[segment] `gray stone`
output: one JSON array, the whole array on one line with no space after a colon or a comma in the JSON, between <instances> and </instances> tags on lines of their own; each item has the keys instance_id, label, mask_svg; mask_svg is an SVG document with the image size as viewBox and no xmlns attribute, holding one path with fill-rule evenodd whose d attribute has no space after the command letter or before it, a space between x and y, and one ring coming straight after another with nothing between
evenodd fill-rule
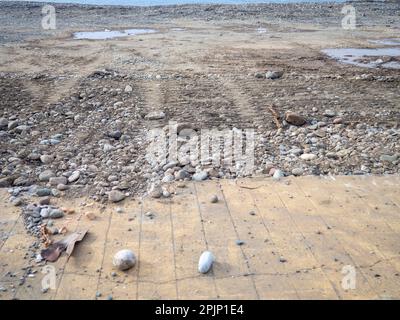
<instances>
[{"instance_id":1,"label":"gray stone","mask_svg":"<svg viewBox=\"0 0 400 320\"><path fill-rule=\"evenodd\" d=\"M42 210L41 208L40 215L41 217L45 219L49 217L50 213L50 210L52 209L47 208L43 208Z\"/></svg>"},{"instance_id":2,"label":"gray stone","mask_svg":"<svg viewBox=\"0 0 400 320\"><path fill-rule=\"evenodd\" d=\"M118 190L111 190L108 195L109 201L114 202L119 202L125 199L125 194L121 192Z\"/></svg>"},{"instance_id":3,"label":"gray stone","mask_svg":"<svg viewBox=\"0 0 400 320\"><path fill-rule=\"evenodd\" d=\"M2 130L7 129L8 125L8 120L4 118L0 118L0 130Z\"/></svg>"},{"instance_id":4,"label":"gray stone","mask_svg":"<svg viewBox=\"0 0 400 320\"><path fill-rule=\"evenodd\" d=\"M19 123L19 121L17 120L13 120L15 121L10 121L8 124L8 130L11 130L17 127Z\"/></svg>"},{"instance_id":5,"label":"gray stone","mask_svg":"<svg viewBox=\"0 0 400 320\"><path fill-rule=\"evenodd\" d=\"M64 212L62 210L58 209L52 209L49 213L49 218L53 219L62 218L64 216Z\"/></svg>"},{"instance_id":6,"label":"gray stone","mask_svg":"<svg viewBox=\"0 0 400 320\"><path fill-rule=\"evenodd\" d=\"M113 265L119 270L123 271L127 270L131 268L135 265L136 261L136 256L131 250L125 249L117 252L114 256L113 261Z\"/></svg>"},{"instance_id":7,"label":"gray stone","mask_svg":"<svg viewBox=\"0 0 400 320\"><path fill-rule=\"evenodd\" d=\"M208 172L204 171L200 171L200 172L194 174L192 178L193 180L198 181L202 181L207 179L208 177Z\"/></svg>"},{"instance_id":8,"label":"gray stone","mask_svg":"<svg viewBox=\"0 0 400 320\"><path fill-rule=\"evenodd\" d=\"M80 176L80 171L74 171L68 179L68 182L71 183L72 183L78 180Z\"/></svg>"},{"instance_id":9,"label":"gray stone","mask_svg":"<svg viewBox=\"0 0 400 320\"><path fill-rule=\"evenodd\" d=\"M174 181L174 179L175 179L173 175L169 174L168 174L164 176L162 180L163 183L168 183Z\"/></svg>"},{"instance_id":10,"label":"gray stone","mask_svg":"<svg viewBox=\"0 0 400 320\"><path fill-rule=\"evenodd\" d=\"M63 176L58 176L60 177L51 177L49 180L50 185L54 186L58 186L60 184L66 185L67 183L67 178Z\"/></svg>"},{"instance_id":11,"label":"gray stone","mask_svg":"<svg viewBox=\"0 0 400 320\"><path fill-rule=\"evenodd\" d=\"M175 179L178 180L182 180L188 177L189 175L189 174L186 170L182 169L176 172L175 173Z\"/></svg>"},{"instance_id":12,"label":"gray stone","mask_svg":"<svg viewBox=\"0 0 400 320\"><path fill-rule=\"evenodd\" d=\"M273 179L278 180L284 177L284 174L282 170L277 169L274 171L273 178Z\"/></svg>"},{"instance_id":13,"label":"gray stone","mask_svg":"<svg viewBox=\"0 0 400 320\"><path fill-rule=\"evenodd\" d=\"M334 117L336 116L336 112L332 110L328 110L330 109L326 110L325 109L324 116L330 117Z\"/></svg>"},{"instance_id":14,"label":"gray stone","mask_svg":"<svg viewBox=\"0 0 400 320\"><path fill-rule=\"evenodd\" d=\"M54 156L52 155L44 155L40 156L40 158L41 162L45 164L49 164L53 162L54 160Z\"/></svg>"},{"instance_id":15,"label":"gray stone","mask_svg":"<svg viewBox=\"0 0 400 320\"><path fill-rule=\"evenodd\" d=\"M57 188L59 191L64 191L68 189L68 186L65 184L59 184L58 183Z\"/></svg>"},{"instance_id":16,"label":"gray stone","mask_svg":"<svg viewBox=\"0 0 400 320\"><path fill-rule=\"evenodd\" d=\"M164 112L160 111L154 111L152 112L151 112L145 116L145 119L150 120L157 120L164 119L166 115L165 114Z\"/></svg>"},{"instance_id":17,"label":"gray stone","mask_svg":"<svg viewBox=\"0 0 400 320\"><path fill-rule=\"evenodd\" d=\"M217 203L219 200L217 195L213 195L210 200L211 203Z\"/></svg>"},{"instance_id":18,"label":"gray stone","mask_svg":"<svg viewBox=\"0 0 400 320\"><path fill-rule=\"evenodd\" d=\"M385 162L394 162L400 157L397 155L381 155L380 157L380 161Z\"/></svg>"},{"instance_id":19,"label":"gray stone","mask_svg":"<svg viewBox=\"0 0 400 320\"><path fill-rule=\"evenodd\" d=\"M303 175L304 171L302 168L295 168L291 171L294 176L299 176Z\"/></svg>"},{"instance_id":20,"label":"gray stone","mask_svg":"<svg viewBox=\"0 0 400 320\"><path fill-rule=\"evenodd\" d=\"M44 182L46 182L50 180L50 178L55 176L54 172L51 170L47 170L43 171L43 172L39 174L39 181Z\"/></svg>"},{"instance_id":21,"label":"gray stone","mask_svg":"<svg viewBox=\"0 0 400 320\"><path fill-rule=\"evenodd\" d=\"M309 161L313 160L318 157L314 154L308 153L304 153L306 154L302 154L300 157L302 160Z\"/></svg>"},{"instance_id":22,"label":"gray stone","mask_svg":"<svg viewBox=\"0 0 400 320\"><path fill-rule=\"evenodd\" d=\"M36 191L37 196L41 197L50 196L52 193L50 189L46 188L41 188Z\"/></svg>"},{"instance_id":23,"label":"gray stone","mask_svg":"<svg viewBox=\"0 0 400 320\"><path fill-rule=\"evenodd\" d=\"M273 80L278 79L282 77L284 73L283 71L268 71L265 76L267 80L268 79L272 79Z\"/></svg>"}]
</instances>

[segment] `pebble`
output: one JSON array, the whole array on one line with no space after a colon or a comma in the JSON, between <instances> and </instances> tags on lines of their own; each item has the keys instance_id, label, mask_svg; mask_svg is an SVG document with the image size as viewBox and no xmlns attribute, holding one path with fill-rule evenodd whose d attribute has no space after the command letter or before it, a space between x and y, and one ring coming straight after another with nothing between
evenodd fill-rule
<instances>
[{"instance_id":1,"label":"pebble","mask_svg":"<svg viewBox=\"0 0 400 320\"><path fill-rule=\"evenodd\" d=\"M51 200L51 198L49 197L45 197L39 200L39 204L43 206L44 205L49 205Z\"/></svg>"},{"instance_id":2,"label":"pebble","mask_svg":"<svg viewBox=\"0 0 400 320\"><path fill-rule=\"evenodd\" d=\"M64 191L68 189L68 186L65 184L58 184L57 186L57 190L62 191Z\"/></svg>"},{"instance_id":3,"label":"pebble","mask_svg":"<svg viewBox=\"0 0 400 320\"><path fill-rule=\"evenodd\" d=\"M124 90L124 92L129 93L133 91L133 90L132 86L128 85L127 85Z\"/></svg>"},{"instance_id":4,"label":"pebble","mask_svg":"<svg viewBox=\"0 0 400 320\"><path fill-rule=\"evenodd\" d=\"M0 130L3 130L8 128L8 120L4 118L0 118Z\"/></svg>"},{"instance_id":5,"label":"pebble","mask_svg":"<svg viewBox=\"0 0 400 320\"><path fill-rule=\"evenodd\" d=\"M62 218L64 216L64 212L62 210L58 209L54 209L50 210L49 214L49 218L54 219Z\"/></svg>"},{"instance_id":6,"label":"pebble","mask_svg":"<svg viewBox=\"0 0 400 320\"><path fill-rule=\"evenodd\" d=\"M219 200L217 195L213 195L210 200L211 203L217 203Z\"/></svg>"},{"instance_id":7,"label":"pebble","mask_svg":"<svg viewBox=\"0 0 400 320\"><path fill-rule=\"evenodd\" d=\"M124 271L131 268L135 265L136 261L136 257L132 250L125 249L117 252L114 256L113 261L113 265L119 270Z\"/></svg>"},{"instance_id":8,"label":"pebble","mask_svg":"<svg viewBox=\"0 0 400 320\"><path fill-rule=\"evenodd\" d=\"M53 162L54 160L54 156L50 155L41 155L40 157L40 161L45 164L49 164Z\"/></svg>"},{"instance_id":9,"label":"pebble","mask_svg":"<svg viewBox=\"0 0 400 320\"><path fill-rule=\"evenodd\" d=\"M245 242L241 240L237 240L235 241L236 245L240 246L244 244L245 244Z\"/></svg>"},{"instance_id":10,"label":"pebble","mask_svg":"<svg viewBox=\"0 0 400 320\"><path fill-rule=\"evenodd\" d=\"M40 197L50 196L52 193L51 189L45 188L41 188L36 191L36 195Z\"/></svg>"},{"instance_id":11,"label":"pebble","mask_svg":"<svg viewBox=\"0 0 400 320\"><path fill-rule=\"evenodd\" d=\"M208 272L211 268L215 260L214 256L210 251L206 251L202 253L199 259L198 268L198 270L199 272L204 274Z\"/></svg>"},{"instance_id":12,"label":"pebble","mask_svg":"<svg viewBox=\"0 0 400 320\"><path fill-rule=\"evenodd\" d=\"M150 120L160 120L165 118L166 116L164 112L160 111L155 111L148 113L145 117L145 119Z\"/></svg>"},{"instance_id":13,"label":"pebble","mask_svg":"<svg viewBox=\"0 0 400 320\"><path fill-rule=\"evenodd\" d=\"M305 124L306 123L306 119L300 115L290 111L289 111L285 113L285 120L290 124L297 126L301 126Z\"/></svg>"},{"instance_id":14,"label":"pebble","mask_svg":"<svg viewBox=\"0 0 400 320\"><path fill-rule=\"evenodd\" d=\"M265 76L267 80L268 79L272 79L272 80L281 78L283 75L283 71L268 71Z\"/></svg>"},{"instance_id":15,"label":"pebble","mask_svg":"<svg viewBox=\"0 0 400 320\"><path fill-rule=\"evenodd\" d=\"M55 177L54 176L49 179L49 181L50 185L55 186L57 186L61 184L66 185L67 183L67 178L63 176Z\"/></svg>"},{"instance_id":16,"label":"pebble","mask_svg":"<svg viewBox=\"0 0 400 320\"><path fill-rule=\"evenodd\" d=\"M292 170L292 174L295 176L299 176L303 175L304 171L302 168L295 168Z\"/></svg>"},{"instance_id":17,"label":"pebble","mask_svg":"<svg viewBox=\"0 0 400 320\"><path fill-rule=\"evenodd\" d=\"M302 154L300 157L302 160L309 161L313 160L318 157L314 154L306 153Z\"/></svg>"},{"instance_id":18,"label":"pebble","mask_svg":"<svg viewBox=\"0 0 400 320\"><path fill-rule=\"evenodd\" d=\"M49 181L51 177L55 176L54 172L50 170L47 170L43 171L43 172L39 174L39 179L41 182L45 182Z\"/></svg>"},{"instance_id":19,"label":"pebble","mask_svg":"<svg viewBox=\"0 0 400 320\"><path fill-rule=\"evenodd\" d=\"M325 110L324 115L325 116L330 117L334 117L336 116L336 112L332 110L328 109L329 110Z\"/></svg>"},{"instance_id":20,"label":"pebble","mask_svg":"<svg viewBox=\"0 0 400 320\"><path fill-rule=\"evenodd\" d=\"M17 207L22 205L23 204L23 200L20 198L16 198L12 200L12 204Z\"/></svg>"},{"instance_id":21,"label":"pebble","mask_svg":"<svg viewBox=\"0 0 400 320\"><path fill-rule=\"evenodd\" d=\"M194 174L192 178L193 180L198 181L202 181L207 179L208 177L208 172L204 171L200 171L200 172Z\"/></svg>"},{"instance_id":22,"label":"pebble","mask_svg":"<svg viewBox=\"0 0 400 320\"><path fill-rule=\"evenodd\" d=\"M284 177L284 175L283 171L279 170L280 169L275 169L273 175L272 174L273 178L273 179L278 180L279 180Z\"/></svg>"},{"instance_id":23,"label":"pebble","mask_svg":"<svg viewBox=\"0 0 400 320\"><path fill-rule=\"evenodd\" d=\"M395 162L399 157L399 155L381 155L380 157L380 161L389 162Z\"/></svg>"},{"instance_id":24,"label":"pebble","mask_svg":"<svg viewBox=\"0 0 400 320\"><path fill-rule=\"evenodd\" d=\"M80 176L80 171L74 171L68 179L68 182L71 183L72 183L78 180Z\"/></svg>"},{"instance_id":25,"label":"pebble","mask_svg":"<svg viewBox=\"0 0 400 320\"><path fill-rule=\"evenodd\" d=\"M153 185L149 191L149 193L150 197L155 198L161 198L163 194L163 191L161 187L157 186L155 186Z\"/></svg>"},{"instance_id":26,"label":"pebble","mask_svg":"<svg viewBox=\"0 0 400 320\"><path fill-rule=\"evenodd\" d=\"M114 202L114 203L119 202L125 199L125 194L118 190L111 190L108 195L109 201Z\"/></svg>"}]
</instances>

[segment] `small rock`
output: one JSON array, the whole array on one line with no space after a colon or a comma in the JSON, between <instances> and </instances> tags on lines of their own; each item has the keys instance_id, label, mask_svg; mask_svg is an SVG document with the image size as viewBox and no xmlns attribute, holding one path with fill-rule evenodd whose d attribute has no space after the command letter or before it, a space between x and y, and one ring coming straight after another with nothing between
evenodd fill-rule
<instances>
[{"instance_id":1,"label":"small rock","mask_svg":"<svg viewBox=\"0 0 400 320\"><path fill-rule=\"evenodd\" d=\"M119 270L123 271L131 268L135 265L136 261L136 256L131 250L125 249L118 252L114 255L113 261L113 265Z\"/></svg>"},{"instance_id":2,"label":"small rock","mask_svg":"<svg viewBox=\"0 0 400 320\"><path fill-rule=\"evenodd\" d=\"M276 169L273 174L273 179L278 180L279 180L284 177L284 175L283 171L282 171L278 169Z\"/></svg>"},{"instance_id":3,"label":"small rock","mask_svg":"<svg viewBox=\"0 0 400 320\"><path fill-rule=\"evenodd\" d=\"M39 180L42 182L46 182L50 180L50 178L54 176L55 175L53 171L49 170L47 170L43 171L43 172L39 174Z\"/></svg>"},{"instance_id":4,"label":"small rock","mask_svg":"<svg viewBox=\"0 0 400 320\"><path fill-rule=\"evenodd\" d=\"M133 90L132 86L128 85L127 85L124 90L124 92L129 93L133 91Z\"/></svg>"},{"instance_id":5,"label":"small rock","mask_svg":"<svg viewBox=\"0 0 400 320\"><path fill-rule=\"evenodd\" d=\"M108 195L109 201L114 202L119 202L125 199L125 194L121 192L118 190L111 190Z\"/></svg>"},{"instance_id":6,"label":"small rock","mask_svg":"<svg viewBox=\"0 0 400 320\"><path fill-rule=\"evenodd\" d=\"M54 160L54 156L52 155L41 155L40 157L40 161L45 164L49 164L53 162Z\"/></svg>"},{"instance_id":7,"label":"small rock","mask_svg":"<svg viewBox=\"0 0 400 320\"><path fill-rule=\"evenodd\" d=\"M211 203L217 203L219 199L218 199L217 195L213 195L210 200Z\"/></svg>"},{"instance_id":8,"label":"small rock","mask_svg":"<svg viewBox=\"0 0 400 320\"><path fill-rule=\"evenodd\" d=\"M150 197L155 198L161 198L163 194L163 190L162 189L160 186L154 186L154 185L150 188L149 193Z\"/></svg>"},{"instance_id":9,"label":"small rock","mask_svg":"<svg viewBox=\"0 0 400 320\"><path fill-rule=\"evenodd\" d=\"M40 197L50 196L52 193L50 189L46 188L41 188L36 191L36 195Z\"/></svg>"},{"instance_id":10,"label":"small rock","mask_svg":"<svg viewBox=\"0 0 400 320\"><path fill-rule=\"evenodd\" d=\"M202 172L195 173L192 178L193 180L198 181L202 181L208 178L208 172L204 171L200 171Z\"/></svg>"},{"instance_id":11,"label":"small rock","mask_svg":"<svg viewBox=\"0 0 400 320\"><path fill-rule=\"evenodd\" d=\"M58 184L57 186L57 190L62 191L64 191L68 189L68 186L65 184Z\"/></svg>"},{"instance_id":12,"label":"small rock","mask_svg":"<svg viewBox=\"0 0 400 320\"><path fill-rule=\"evenodd\" d=\"M333 124L339 124L343 123L343 119L341 118L336 118L333 120Z\"/></svg>"},{"instance_id":13,"label":"small rock","mask_svg":"<svg viewBox=\"0 0 400 320\"><path fill-rule=\"evenodd\" d=\"M145 216L151 220L154 219L155 215L153 212L149 211L150 212L146 212L145 215Z\"/></svg>"},{"instance_id":14,"label":"small rock","mask_svg":"<svg viewBox=\"0 0 400 320\"><path fill-rule=\"evenodd\" d=\"M317 155L309 153L304 153L306 154L302 154L300 157L302 160L309 161L313 160L318 157L317 156Z\"/></svg>"},{"instance_id":15,"label":"small rock","mask_svg":"<svg viewBox=\"0 0 400 320\"><path fill-rule=\"evenodd\" d=\"M18 126L19 122L18 120L13 120L15 121L10 121L8 124L8 130L12 130Z\"/></svg>"},{"instance_id":16,"label":"small rock","mask_svg":"<svg viewBox=\"0 0 400 320\"><path fill-rule=\"evenodd\" d=\"M204 251L200 257L198 265L198 270L199 272L204 274L208 272L210 270L215 259L213 255L210 251Z\"/></svg>"},{"instance_id":17,"label":"small rock","mask_svg":"<svg viewBox=\"0 0 400 320\"><path fill-rule=\"evenodd\" d=\"M22 199L20 198L15 198L12 202L13 205L17 207L22 205L23 203Z\"/></svg>"},{"instance_id":18,"label":"small rock","mask_svg":"<svg viewBox=\"0 0 400 320\"><path fill-rule=\"evenodd\" d=\"M67 183L67 178L63 176L59 176L61 177L51 177L49 180L50 185L54 186L58 186L60 184L66 185Z\"/></svg>"},{"instance_id":19,"label":"small rock","mask_svg":"<svg viewBox=\"0 0 400 320\"><path fill-rule=\"evenodd\" d=\"M109 132L108 131L107 136L116 140L119 140L121 138L122 134L122 132L118 130L113 131Z\"/></svg>"},{"instance_id":20,"label":"small rock","mask_svg":"<svg viewBox=\"0 0 400 320\"><path fill-rule=\"evenodd\" d=\"M68 182L71 183L72 183L78 180L80 176L80 171L74 171L68 179Z\"/></svg>"},{"instance_id":21,"label":"small rock","mask_svg":"<svg viewBox=\"0 0 400 320\"><path fill-rule=\"evenodd\" d=\"M157 120L164 119L166 115L165 114L164 112L160 111L154 111L152 112L151 112L145 116L145 119L150 120Z\"/></svg>"},{"instance_id":22,"label":"small rock","mask_svg":"<svg viewBox=\"0 0 400 320\"><path fill-rule=\"evenodd\" d=\"M62 218L64 216L64 212L62 210L58 209L52 209L49 213L49 218L54 219Z\"/></svg>"},{"instance_id":23,"label":"small rock","mask_svg":"<svg viewBox=\"0 0 400 320\"><path fill-rule=\"evenodd\" d=\"M294 176L299 176L303 175L304 171L302 168L295 168L291 171Z\"/></svg>"},{"instance_id":24,"label":"small rock","mask_svg":"<svg viewBox=\"0 0 400 320\"><path fill-rule=\"evenodd\" d=\"M235 241L236 245L240 246L244 244L245 244L245 242L241 240L237 240Z\"/></svg>"},{"instance_id":25,"label":"small rock","mask_svg":"<svg viewBox=\"0 0 400 320\"><path fill-rule=\"evenodd\" d=\"M8 128L8 120L4 118L0 118L0 130L3 130Z\"/></svg>"},{"instance_id":26,"label":"small rock","mask_svg":"<svg viewBox=\"0 0 400 320\"><path fill-rule=\"evenodd\" d=\"M112 151L115 150L115 147L107 143L105 144L104 144L103 148L103 152L107 153Z\"/></svg>"},{"instance_id":27,"label":"small rock","mask_svg":"<svg viewBox=\"0 0 400 320\"><path fill-rule=\"evenodd\" d=\"M49 197L45 197L41 199L40 198L39 203L41 205L49 205L51 200L51 198Z\"/></svg>"},{"instance_id":28,"label":"small rock","mask_svg":"<svg viewBox=\"0 0 400 320\"><path fill-rule=\"evenodd\" d=\"M297 126L301 126L305 124L306 123L306 119L303 117L293 112L289 111L285 113L285 120L290 124Z\"/></svg>"},{"instance_id":29,"label":"small rock","mask_svg":"<svg viewBox=\"0 0 400 320\"><path fill-rule=\"evenodd\" d=\"M265 76L267 80L268 79L272 79L272 80L281 78L283 76L284 72L282 71L268 71Z\"/></svg>"},{"instance_id":30,"label":"small rock","mask_svg":"<svg viewBox=\"0 0 400 320\"><path fill-rule=\"evenodd\" d=\"M175 175L167 174L163 177L162 182L165 183L169 183L173 181L174 181L175 177L173 176Z\"/></svg>"},{"instance_id":31,"label":"small rock","mask_svg":"<svg viewBox=\"0 0 400 320\"><path fill-rule=\"evenodd\" d=\"M381 155L380 157L380 161L387 162L394 162L400 157L397 155Z\"/></svg>"},{"instance_id":32,"label":"small rock","mask_svg":"<svg viewBox=\"0 0 400 320\"><path fill-rule=\"evenodd\" d=\"M163 192L163 197L168 198L172 195L171 194L169 191L165 190Z\"/></svg>"},{"instance_id":33,"label":"small rock","mask_svg":"<svg viewBox=\"0 0 400 320\"><path fill-rule=\"evenodd\" d=\"M336 112L332 110L328 110L330 109L326 110L325 109L324 116L329 117L334 117L336 116Z\"/></svg>"},{"instance_id":34,"label":"small rock","mask_svg":"<svg viewBox=\"0 0 400 320\"><path fill-rule=\"evenodd\" d=\"M87 212L86 214L85 212L85 217L90 220L94 220L96 219L96 215L92 212Z\"/></svg>"}]
</instances>

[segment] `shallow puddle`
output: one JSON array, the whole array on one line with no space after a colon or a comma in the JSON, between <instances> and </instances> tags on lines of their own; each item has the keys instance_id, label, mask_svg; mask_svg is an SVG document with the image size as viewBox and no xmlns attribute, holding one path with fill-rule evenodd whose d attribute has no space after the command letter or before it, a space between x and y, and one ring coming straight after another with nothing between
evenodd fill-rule
<instances>
[{"instance_id":1,"label":"shallow puddle","mask_svg":"<svg viewBox=\"0 0 400 320\"><path fill-rule=\"evenodd\" d=\"M128 30L115 31L105 30L105 31L83 32L75 32L73 35L74 39L78 39L99 40L103 40L117 38L130 36L134 35L138 35L151 33L155 33L156 31L157 30L149 29L126 29Z\"/></svg>"},{"instance_id":2,"label":"shallow puddle","mask_svg":"<svg viewBox=\"0 0 400 320\"><path fill-rule=\"evenodd\" d=\"M394 48L385 48L367 49L349 48L327 49L321 51L326 54L330 57L339 61L343 63L369 68L377 68L377 67L393 69L400 69L400 47Z\"/></svg>"}]
</instances>

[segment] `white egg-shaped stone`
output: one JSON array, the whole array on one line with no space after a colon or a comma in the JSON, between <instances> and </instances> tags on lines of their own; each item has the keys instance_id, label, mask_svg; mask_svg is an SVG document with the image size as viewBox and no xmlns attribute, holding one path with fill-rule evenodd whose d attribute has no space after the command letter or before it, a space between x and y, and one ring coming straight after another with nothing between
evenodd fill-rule
<instances>
[{"instance_id":1,"label":"white egg-shaped stone","mask_svg":"<svg viewBox=\"0 0 400 320\"><path fill-rule=\"evenodd\" d=\"M210 251L204 251L200 257L198 267L198 271L203 274L208 272L210 270L215 259L213 255Z\"/></svg>"},{"instance_id":2,"label":"white egg-shaped stone","mask_svg":"<svg viewBox=\"0 0 400 320\"><path fill-rule=\"evenodd\" d=\"M135 265L136 261L136 256L131 250L125 249L117 252L114 256L113 260L113 264L117 269L122 271L127 270L131 268Z\"/></svg>"}]
</instances>

